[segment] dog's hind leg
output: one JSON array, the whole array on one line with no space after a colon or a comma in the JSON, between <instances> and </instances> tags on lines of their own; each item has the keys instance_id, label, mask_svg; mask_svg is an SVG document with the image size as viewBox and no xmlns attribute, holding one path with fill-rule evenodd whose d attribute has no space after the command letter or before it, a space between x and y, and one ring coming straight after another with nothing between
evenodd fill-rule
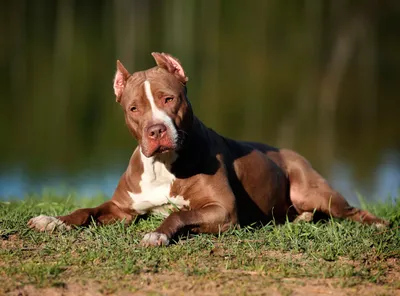
<instances>
[{"instance_id":1,"label":"dog's hind leg","mask_svg":"<svg viewBox=\"0 0 400 296\"><path fill-rule=\"evenodd\" d=\"M347 218L362 223L371 224L388 225L388 222L371 214L367 211L352 207L339 192L335 191L319 173L312 168L308 161L298 154L290 150L282 150L281 153L285 162L290 182L290 198L292 203L296 210L300 215L306 212L311 212L318 211L330 216L338 218Z\"/></svg>"}]
</instances>

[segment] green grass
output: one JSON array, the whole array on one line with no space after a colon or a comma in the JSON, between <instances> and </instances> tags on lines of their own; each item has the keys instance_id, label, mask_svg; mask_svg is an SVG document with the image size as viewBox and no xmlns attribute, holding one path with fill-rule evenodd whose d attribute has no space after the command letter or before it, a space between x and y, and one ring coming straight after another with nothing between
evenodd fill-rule
<instances>
[{"instance_id":1,"label":"green grass","mask_svg":"<svg viewBox=\"0 0 400 296\"><path fill-rule=\"evenodd\" d=\"M39 198L35 197L15 202L0 202L0 279L0 295L32 284L36 289L50 287L57 289L75 285L91 287L99 293L112 294L122 291L146 291L149 295L174 291L193 294L206 292L217 294L253 294L270 289L284 295L289 295L300 287L320 284L328 289L360 289L364 286L381 289L378 293L388 294L400 288L400 200L365 207L374 213L392 221L392 227L384 230L348 221L331 220L327 222L276 225L271 224L259 229L233 229L218 236L208 235L187 235L180 238L171 246L160 248L145 248L138 245L144 233L154 230L162 221L157 217L144 218L129 226L119 223L107 226L92 226L67 232L40 233L29 230L26 223L30 218L41 214L52 215L65 214L79 207L95 205L103 201L104 197L84 201L73 198L62 199L47 193Z\"/></svg>"}]
</instances>

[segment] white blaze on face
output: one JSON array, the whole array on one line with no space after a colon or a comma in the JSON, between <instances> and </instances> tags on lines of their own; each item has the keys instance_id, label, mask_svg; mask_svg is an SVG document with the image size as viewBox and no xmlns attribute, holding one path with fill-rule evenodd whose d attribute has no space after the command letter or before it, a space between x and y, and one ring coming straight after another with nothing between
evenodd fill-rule
<instances>
[{"instance_id":1,"label":"white blaze on face","mask_svg":"<svg viewBox=\"0 0 400 296\"><path fill-rule=\"evenodd\" d=\"M177 136L177 132L172 120L164 111L159 109L156 105L154 99L151 89L150 83L147 79L144 83L144 87L146 96L150 103L152 112L152 117L155 121L159 121L164 124L167 128L167 133L169 133L169 137L170 137L174 144L176 144Z\"/></svg>"}]
</instances>

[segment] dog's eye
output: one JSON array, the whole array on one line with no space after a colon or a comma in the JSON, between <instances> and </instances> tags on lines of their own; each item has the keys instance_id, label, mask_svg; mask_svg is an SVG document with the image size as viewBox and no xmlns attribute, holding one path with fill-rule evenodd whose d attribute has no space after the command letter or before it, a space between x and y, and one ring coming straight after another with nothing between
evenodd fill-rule
<instances>
[{"instance_id":1,"label":"dog's eye","mask_svg":"<svg viewBox=\"0 0 400 296\"><path fill-rule=\"evenodd\" d=\"M173 101L174 98L172 97L168 97L166 98L165 99L165 104L170 102Z\"/></svg>"},{"instance_id":2,"label":"dog's eye","mask_svg":"<svg viewBox=\"0 0 400 296\"><path fill-rule=\"evenodd\" d=\"M130 109L131 112L136 112L137 111L137 107L136 106L132 106Z\"/></svg>"}]
</instances>

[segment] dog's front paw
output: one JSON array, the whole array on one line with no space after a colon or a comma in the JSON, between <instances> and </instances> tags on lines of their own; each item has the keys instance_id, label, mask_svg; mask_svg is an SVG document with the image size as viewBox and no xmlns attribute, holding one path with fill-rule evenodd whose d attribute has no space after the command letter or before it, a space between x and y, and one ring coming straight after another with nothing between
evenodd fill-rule
<instances>
[{"instance_id":1,"label":"dog's front paw","mask_svg":"<svg viewBox=\"0 0 400 296\"><path fill-rule=\"evenodd\" d=\"M313 216L315 215L311 212L303 212L303 213L297 216L293 222L295 223L304 222L312 222L313 220Z\"/></svg>"},{"instance_id":2,"label":"dog's front paw","mask_svg":"<svg viewBox=\"0 0 400 296\"><path fill-rule=\"evenodd\" d=\"M156 232L152 232L147 234L142 238L141 245L146 247L151 246L166 246L169 244L169 240L167 236L164 234Z\"/></svg>"},{"instance_id":3,"label":"dog's front paw","mask_svg":"<svg viewBox=\"0 0 400 296\"><path fill-rule=\"evenodd\" d=\"M373 224L377 229L381 230L385 230L390 228L390 223L388 221L382 220L382 222L378 222Z\"/></svg>"},{"instance_id":4,"label":"dog's front paw","mask_svg":"<svg viewBox=\"0 0 400 296\"><path fill-rule=\"evenodd\" d=\"M29 220L27 224L31 229L34 229L40 231L54 231L55 229L62 230L69 230L72 228L71 227L67 225L60 220L54 217L42 215L40 215Z\"/></svg>"}]
</instances>

